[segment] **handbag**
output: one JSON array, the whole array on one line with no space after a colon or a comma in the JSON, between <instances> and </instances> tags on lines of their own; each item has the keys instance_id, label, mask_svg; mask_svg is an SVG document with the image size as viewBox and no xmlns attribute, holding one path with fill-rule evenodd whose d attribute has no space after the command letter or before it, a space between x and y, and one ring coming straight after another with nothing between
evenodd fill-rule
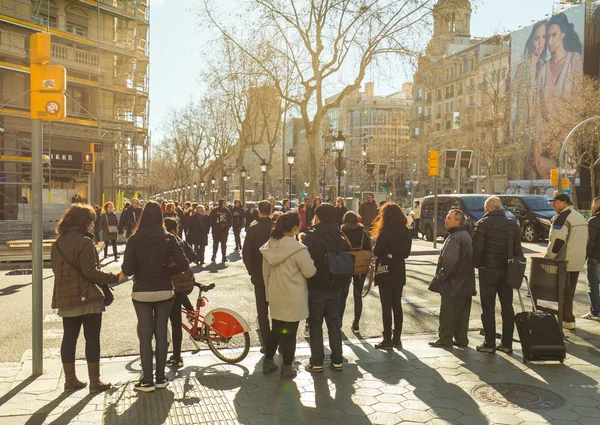
<instances>
[{"instance_id":1,"label":"handbag","mask_svg":"<svg viewBox=\"0 0 600 425\"><path fill-rule=\"evenodd\" d=\"M506 275L506 282L507 286L513 289L518 289L521 287L526 267L526 258L523 256L519 258L514 256L513 244L513 240L512 235L510 231L510 222L507 228L508 236L508 252L507 259L508 259Z\"/></svg>"},{"instance_id":2,"label":"handbag","mask_svg":"<svg viewBox=\"0 0 600 425\"><path fill-rule=\"evenodd\" d=\"M108 233L114 234L118 233L118 226L110 225L109 225L107 216L105 213L104 217L106 221L107 225Z\"/></svg>"},{"instance_id":3,"label":"handbag","mask_svg":"<svg viewBox=\"0 0 600 425\"><path fill-rule=\"evenodd\" d=\"M360 277L368 272L371 265L372 258L372 254L370 250L366 250L362 249L364 241L365 232L363 231L359 248L353 248L348 237L343 230L342 233L346 239L351 250L350 253L354 258L354 270L353 275Z\"/></svg>"},{"instance_id":4,"label":"handbag","mask_svg":"<svg viewBox=\"0 0 600 425\"><path fill-rule=\"evenodd\" d=\"M104 296L104 305L107 307L113 303L114 299L113 289L107 284L98 284L91 282L92 284L97 286L102 292ZM66 257L60 248L57 240L54 244L59 254L64 260L68 264L75 270L83 276L83 274L80 268Z\"/></svg>"},{"instance_id":5,"label":"handbag","mask_svg":"<svg viewBox=\"0 0 600 425\"><path fill-rule=\"evenodd\" d=\"M171 276L174 289L175 293L184 292L190 292L193 288L195 281L194 273L189 267L181 273Z\"/></svg>"}]
</instances>

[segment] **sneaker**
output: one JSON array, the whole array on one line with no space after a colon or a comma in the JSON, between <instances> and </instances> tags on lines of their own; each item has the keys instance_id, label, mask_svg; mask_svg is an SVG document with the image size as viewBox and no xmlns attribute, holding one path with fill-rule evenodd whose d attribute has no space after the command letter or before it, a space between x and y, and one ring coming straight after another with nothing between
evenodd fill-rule
<instances>
[{"instance_id":1,"label":"sneaker","mask_svg":"<svg viewBox=\"0 0 600 425\"><path fill-rule=\"evenodd\" d=\"M501 352L509 354L513 353L513 351L512 347L502 346L504 345L500 345L496 347L496 350Z\"/></svg>"},{"instance_id":2,"label":"sneaker","mask_svg":"<svg viewBox=\"0 0 600 425\"><path fill-rule=\"evenodd\" d=\"M322 365L318 366L308 363L305 367L305 370L312 373L319 373L323 372L324 369Z\"/></svg>"},{"instance_id":3,"label":"sneaker","mask_svg":"<svg viewBox=\"0 0 600 425\"><path fill-rule=\"evenodd\" d=\"M576 322L571 322L563 321L563 328L566 329L571 330L576 329Z\"/></svg>"},{"instance_id":4,"label":"sneaker","mask_svg":"<svg viewBox=\"0 0 600 425\"><path fill-rule=\"evenodd\" d=\"M359 327L358 323L353 323L351 328L353 332L359 332Z\"/></svg>"},{"instance_id":5,"label":"sneaker","mask_svg":"<svg viewBox=\"0 0 600 425\"><path fill-rule=\"evenodd\" d=\"M476 347L476 349L477 351L487 353L495 353L496 349L495 347L485 346L487 345L483 344Z\"/></svg>"},{"instance_id":6,"label":"sneaker","mask_svg":"<svg viewBox=\"0 0 600 425\"><path fill-rule=\"evenodd\" d=\"M580 317L583 319L591 320L600 321L600 317L598 316L596 316L590 312Z\"/></svg>"},{"instance_id":7,"label":"sneaker","mask_svg":"<svg viewBox=\"0 0 600 425\"><path fill-rule=\"evenodd\" d=\"M336 371L342 371L342 365L341 363L339 364L331 362L329 365L330 368Z\"/></svg>"},{"instance_id":8,"label":"sneaker","mask_svg":"<svg viewBox=\"0 0 600 425\"><path fill-rule=\"evenodd\" d=\"M135 391L146 392L151 392L155 391L155 387L153 382L145 382L141 381L137 383L136 383L134 387Z\"/></svg>"},{"instance_id":9,"label":"sneaker","mask_svg":"<svg viewBox=\"0 0 600 425\"><path fill-rule=\"evenodd\" d=\"M167 378L157 378L156 381L155 387L158 389L163 389L167 387L169 382Z\"/></svg>"},{"instance_id":10,"label":"sneaker","mask_svg":"<svg viewBox=\"0 0 600 425\"><path fill-rule=\"evenodd\" d=\"M179 368L183 367L184 364L182 358L174 359L176 358L172 357L166 362L166 366L168 366L174 368ZM158 383L157 386L158 388Z\"/></svg>"}]
</instances>

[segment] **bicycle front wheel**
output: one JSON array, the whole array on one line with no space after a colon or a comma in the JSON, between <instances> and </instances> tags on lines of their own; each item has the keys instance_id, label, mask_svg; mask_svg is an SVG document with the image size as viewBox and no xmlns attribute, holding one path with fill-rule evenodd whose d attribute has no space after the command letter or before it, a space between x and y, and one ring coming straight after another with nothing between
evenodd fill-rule
<instances>
[{"instance_id":1,"label":"bicycle front wheel","mask_svg":"<svg viewBox=\"0 0 600 425\"><path fill-rule=\"evenodd\" d=\"M210 349L216 357L225 362L231 364L240 362L248 355L250 347L250 337L247 331L233 335L229 337L225 337L216 332L210 327L206 326L205 333L208 337L207 342Z\"/></svg>"}]
</instances>

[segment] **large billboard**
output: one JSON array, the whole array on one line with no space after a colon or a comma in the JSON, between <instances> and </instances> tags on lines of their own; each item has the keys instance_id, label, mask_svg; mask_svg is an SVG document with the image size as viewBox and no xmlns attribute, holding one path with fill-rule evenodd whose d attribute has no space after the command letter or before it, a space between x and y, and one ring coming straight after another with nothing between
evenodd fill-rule
<instances>
[{"instance_id":1,"label":"large billboard","mask_svg":"<svg viewBox=\"0 0 600 425\"><path fill-rule=\"evenodd\" d=\"M564 107L579 77L583 76L583 48L585 17L585 4L566 10L518 31L511 33L511 90L512 94L511 123L513 139L524 154L523 174L525 179L549 178L550 169L557 166L557 141L553 140L547 124L551 114Z\"/></svg>"}]
</instances>

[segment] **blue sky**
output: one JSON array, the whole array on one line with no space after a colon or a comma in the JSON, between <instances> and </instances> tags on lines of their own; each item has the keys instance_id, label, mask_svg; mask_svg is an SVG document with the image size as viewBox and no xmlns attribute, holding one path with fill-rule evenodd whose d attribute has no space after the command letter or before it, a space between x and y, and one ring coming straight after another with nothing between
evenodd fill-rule
<instances>
[{"instance_id":1,"label":"blue sky","mask_svg":"<svg viewBox=\"0 0 600 425\"><path fill-rule=\"evenodd\" d=\"M199 81L199 74L205 65L208 58L203 53L213 35L205 29L201 29L198 14L199 0L150 0L150 127L152 131L153 143L159 142L161 134L160 127L170 108L184 105L192 96L199 98L202 92L202 86ZM530 24L532 20L537 20L552 12L554 0L474 0L474 11L471 21L471 35L476 36L489 36L497 32L512 31ZM375 79L376 93L384 95L400 89L402 83L411 79L401 74L397 81L379 81ZM225 2L230 0L219 0Z\"/></svg>"}]
</instances>

